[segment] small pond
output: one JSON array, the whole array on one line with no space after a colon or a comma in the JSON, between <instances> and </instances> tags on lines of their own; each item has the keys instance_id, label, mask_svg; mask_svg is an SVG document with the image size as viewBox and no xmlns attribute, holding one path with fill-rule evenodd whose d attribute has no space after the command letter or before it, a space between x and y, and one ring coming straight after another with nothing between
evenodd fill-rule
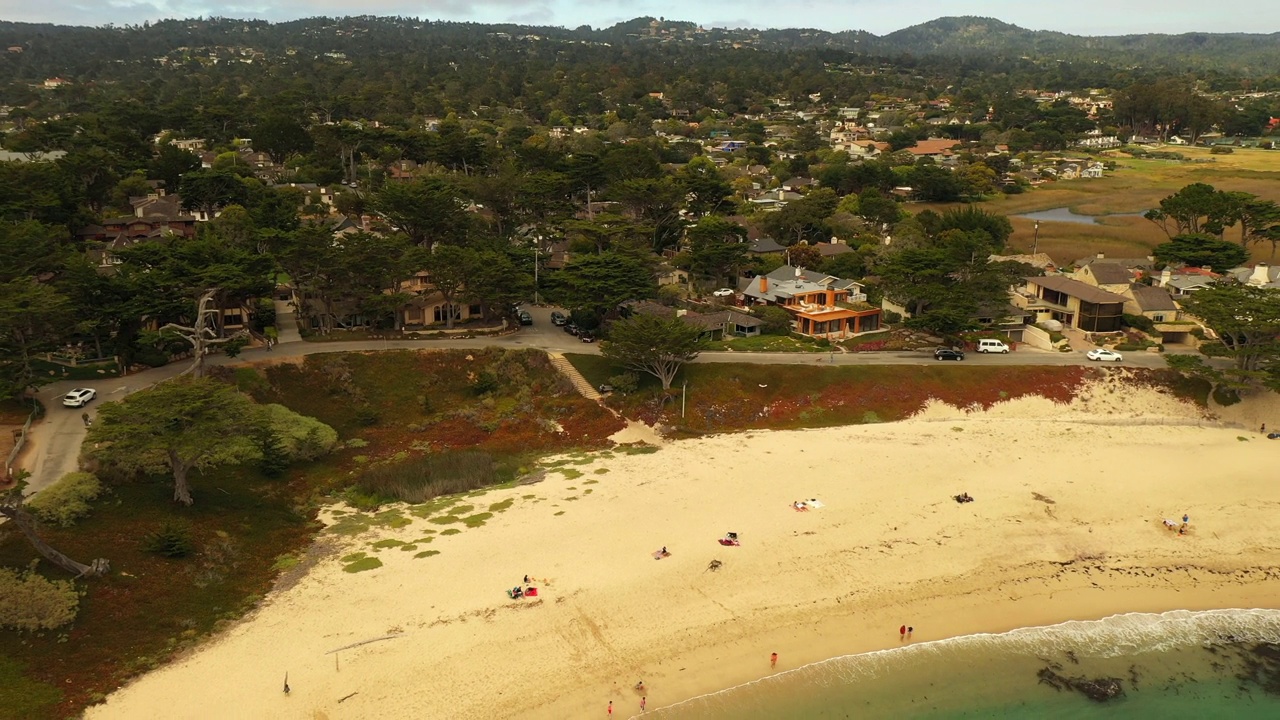
<instances>
[{"instance_id":1,"label":"small pond","mask_svg":"<svg viewBox=\"0 0 1280 720\"><path fill-rule=\"evenodd\" d=\"M1062 222L1084 224L1102 224L1102 220L1106 218L1131 217L1142 217L1146 211L1130 213L1120 213L1097 216L1077 214L1067 207L1052 209L1015 215L1011 216L1037 221Z\"/></svg>"}]
</instances>

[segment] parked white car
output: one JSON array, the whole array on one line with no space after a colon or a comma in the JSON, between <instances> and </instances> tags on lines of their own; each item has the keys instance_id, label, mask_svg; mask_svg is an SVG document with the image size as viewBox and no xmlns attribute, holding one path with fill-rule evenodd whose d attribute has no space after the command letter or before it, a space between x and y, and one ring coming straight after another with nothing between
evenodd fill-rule
<instances>
[{"instance_id":1,"label":"parked white car","mask_svg":"<svg viewBox=\"0 0 1280 720\"><path fill-rule=\"evenodd\" d=\"M733 289L727 288L722 288L714 291L712 295L716 297L727 297L732 296L736 293Z\"/></svg>"},{"instance_id":2,"label":"parked white car","mask_svg":"<svg viewBox=\"0 0 1280 720\"><path fill-rule=\"evenodd\" d=\"M76 408L83 407L96 397L96 390L88 388L77 388L70 391L64 396L62 404L66 407Z\"/></svg>"},{"instance_id":3,"label":"parked white car","mask_svg":"<svg viewBox=\"0 0 1280 720\"><path fill-rule=\"evenodd\" d=\"M1111 350L1101 348L1097 348L1087 352L1086 357L1092 361L1105 361L1120 362L1124 360L1121 354Z\"/></svg>"}]
</instances>

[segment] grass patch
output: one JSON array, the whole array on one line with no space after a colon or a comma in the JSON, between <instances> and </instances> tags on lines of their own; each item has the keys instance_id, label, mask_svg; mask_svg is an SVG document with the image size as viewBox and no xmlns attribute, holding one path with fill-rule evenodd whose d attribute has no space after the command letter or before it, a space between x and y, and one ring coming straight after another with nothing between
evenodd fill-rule
<instances>
[{"instance_id":1,"label":"grass patch","mask_svg":"<svg viewBox=\"0 0 1280 720\"><path fill-rule=\"evenodd\" d=\"M384 539L379 541L372 543L372 547L378 549L382 549L402 546L406 544L402 541L394 539Z\"/></svg>"},{"instance_id":2,"label":"grass patch","mask_svg":"<svg viewBox=\"0 0 1280 720\"><path fill-rule=\"evenodd\" d=\"M6 718L39 720L48 717L48 708L56 706L62 699L62 692L58 687L31 679L22 666L16 659L0 655L0 708Z\"/></svg>"},{"instance_id":3,"label":"grass patch","mask_svg":"<svg viewBox=\"0 0 1280 720\"><path fill-rule=\"evenodd\" d=\"M343 568L344 572L355 573L376 569L383 566L382 561L375 557L367 557L348 564Z\"/></svg>"},{"instance_id":4,"label":"grass patch","mask_svg":"<svg viewBox=\"0 0 1280 720\"><path fill-rule=\"evenodd\" d=\"M449 528L439 533L443 536L448 536L460 534L462 531L456 528Z\"/></svg>"},{"instance_id":5,"label":"grass patch","mask_svg":"<svg viewBox=\"0 0 1280 720\"><path fill-rule=\"evenodd\" d=\"M829 351L829 346L818 342L814 339L802 336L766 335L754 336L756 337L733 338L721 341L709 342L704 345L705 351L756 352L824 352Z\"/></svg>"},{"instance_id":6,"label":"grass patch","mask_svg":"<svg viewBox=\"0 0 1280 720\"><path fill-rule=\"evenodd\" d=\"M485 522L493 517L493 513L489 512L481 512L462 519L463 524L470 528L475 528L483 526Z\"/></svg>"},{"instance_id":7,"label":"grass patch","mask_svg":"<svg viewBox=\"0 0 1280 720\"><path fill-rule=\"evenodd\" d=\"M31 359L31 366L33 373L42 378L50 380L93 380L108 377L120 377L120 366L114 361L89 365L81 365L74 367L67 367L59 364L37 359Z\"/></svg>"},{"instance_id":8,"label":"grass patch","mask_svg":"<svg viewBox=\"0 0 1280 720\"><path fill-rule=\"evenodd\" d=\"M554 513L554 516L560 516L565 514L565 510L561 510Z\"/></svg>"},{"instance_id":9,"label":"grass patch","mask_svg":"<svg viewBox=\"0 0 1280 720\"><path fill-rule=\"evenodd\" d=\"M433 550L427 550L415 554L414 558L424 558L439 555L441 551Z\"/></svg>"},{"instance_id":10,"label":"grass patch","mask_svg":"<svg viewBox=\"0 0 1280 720\"><path fill-rule=\"evenodd\" d=\"M599 468L594 471L594 474L601 475L609 473L611 471L607 468Z\"/></svg>"},{"instance_id":11,"label":"grass patch","mask_svg":"<svg viewBox=\"0 0 1280 720\"><path fill-rule=\"evenodd\" d=\"M562 474L566 480L574 480L583 476L581 471L571 468L556 468L554 471Z\"/></svg>"},{"instance_id":12,"label":"grass patch","mask_svg":"<svg viewBox=\"0 0 1280 720\"><path fill-rule=\"evenodd\" d=\"M453 524L463 522L457 515L450 514L448 515L438 516L430 518L428 521L435 524Z\"/></svg>"},{"instance_id":13,"label":"grass patch","mask_svg":"<svg viewBox=\"0 0 1280 720\"><path fill-rule=\"evenodd\" d=\"M495 513L502 512L510 508L514 504L514 499L509 498L507 499L490 505L488 509L490 513Z\"/></svg>"}]
</instances>

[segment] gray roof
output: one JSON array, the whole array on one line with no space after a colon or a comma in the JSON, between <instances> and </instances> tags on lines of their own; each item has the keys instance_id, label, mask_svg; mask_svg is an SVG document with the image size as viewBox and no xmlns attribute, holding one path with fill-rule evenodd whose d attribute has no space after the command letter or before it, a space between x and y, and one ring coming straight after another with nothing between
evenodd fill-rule
<instances>
[{"instance_id":1,"label":"gray roof","mask_svg":"<svg viewBox=\"0 0 1280 720\"><path fill-rule=\"evenodd\" d=\"M763 254L783 252L786 248L778 243L770 237L765 236L754 241L748 251L750 253Z\"/></svg>"},{"instance_id":2,"label":"gray roof","mask_svg":"<svg viewBox=\"0 0 1280 720\"><path fill-rule=\"evenodd\" d=\"M681 317L688 323L710 329L721 328L729 323L745 327L758 327L764 323L757 318L740 312L730 310L707 314L689 313Z\"/></svg>"},{"instance_id":3,"label":"gray roof","mask_svg":"<svg viewBox=\"0 0 1280 720\"><path fill-rule=\"evenodd\" d=\"M1130 282L1131 276L1127 268L1116 262L1108 261L1093 262L1088 266L1090 271L1099 284L1116 284L1123 285Z\"/></svg>"},{"instance_id":4,"label":"gray roof","mask_svg":"<svg viewBox=\"0 0 1280 720\"><path fill-rule=\"evenodd\" d=\"M844 243L817 243L813 246L818 249L819 253L824 257L833 257L837 255L853 252L853 248Z\"/></svg>"},{"instance_id":5,"label":"gray roof","mask_svg":"<svg viewBox=\"0 0 1280 720\"><path fill-rule=\"evenodd\" d=\"M1163 288L1134 283L1129 288L1134 300L1142 311L1176 311L1177 307L1168 291Z\"/></svg>"},{"instance_id":6,"label":"gray roof","mask_svg":"<svg viewBox=\"0 0 1280 720\"><path fill-rule=\"evenodd\" d=\"M1208 287L1215 282L1213 278L1201 275L1174 275L1168 280L1166 285L1182 290L1186 290L1191 288Z\"/></svg>"},{"instance_id":7,"label":"gray roof","mask_svg":"<svg viewBox=\"0 0 1280 720\"><path fill-rule=\"evenodd\" d=\"M1105 291L1083 282L1061 276L1045 276L1043 277L1030 277L1025 279L1028 284L1032 284L1078 298L1083 301L1096 304L1107 303L1123 303L1127 301L1126 297Z\"/></svg>"},{"instance_id":8,"label":"gray roof","mask_svg":"<svg viewBox=\"0 0 1280 720\"><path fill-rule=\"evenodd\" d=\"M1079 259L1074 262L1074 266L1082 268L1097 263L1114 263L1126 268L1136 268L1149 269L1154 267L1154 259L1150 257L1132 258L1116 258L1100 257L1095 255Z\"/></svg>"},{"instance_id":9,"label":"gray roof","mask_svg":"<svg viewBox=\"0 0 1280 720\"><path fill-rule=\"evenodd\" d=\"M835 289L860 291L863 286L857 282L793 267L788 265L784 265L765 276L768 281L766 290L760 291L760 277L743 279L739 284L739 289L745 296L775 302L800 294Z\"/></svg>"}]
</instances>

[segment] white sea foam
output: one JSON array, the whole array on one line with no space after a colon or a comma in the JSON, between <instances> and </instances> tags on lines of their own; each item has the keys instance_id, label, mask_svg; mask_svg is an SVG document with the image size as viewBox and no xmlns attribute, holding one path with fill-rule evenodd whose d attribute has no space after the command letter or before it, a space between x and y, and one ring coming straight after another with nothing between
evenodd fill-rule
<instances>
[{"instance_id":1,"label":"white sea foam","mask_svg":"<svg viewBox=\"0 0 1280 720\"><path fill-rule=\"evenodd\" d=\"M1158 614L1144 613L1119 614L1093 621L1070 621L1055 625L1023 628L1000 634L982 633L908 645L897 648L832 658L668 706L662 710L678 711L714 705L749 688L767 689L767 685L801 679L820 687L838 685L886 676L911 662L927 659L960 663L978 656L1062 657L1069 652L1079 659L1128 657L1132 658L1191 646L1227 643L1280 643L1280 609L1222 609L1206 611L1176 610Z\"/></svg>"}]
</instances>

